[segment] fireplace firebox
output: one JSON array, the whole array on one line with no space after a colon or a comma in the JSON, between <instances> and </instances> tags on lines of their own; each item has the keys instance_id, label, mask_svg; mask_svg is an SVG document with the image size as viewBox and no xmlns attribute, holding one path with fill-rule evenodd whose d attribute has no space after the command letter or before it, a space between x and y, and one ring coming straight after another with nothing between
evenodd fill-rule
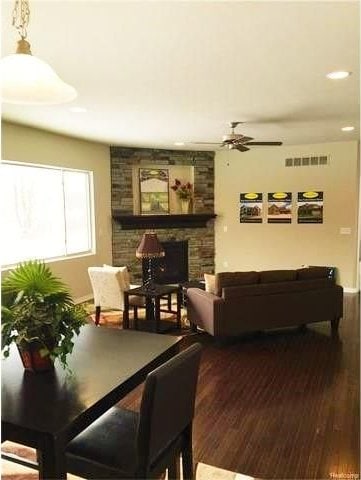
<instances>
[{"instance_id":1,"label":"fireplace firebox","mask_svg":"<svg viewBox=\"0 0 361 480\"><path fill-rule=\"evenodd\" d=\"M165 252L165 257L157 258L152 260L153 272L153 278L156 283L161 284L171 284L189 281L188 274L188 240L182 241L167 241L161 242ZM142 265L142 269L143 279L147 279L148 273L148 260L143 258Z\"/></svg>"}]
</instances>

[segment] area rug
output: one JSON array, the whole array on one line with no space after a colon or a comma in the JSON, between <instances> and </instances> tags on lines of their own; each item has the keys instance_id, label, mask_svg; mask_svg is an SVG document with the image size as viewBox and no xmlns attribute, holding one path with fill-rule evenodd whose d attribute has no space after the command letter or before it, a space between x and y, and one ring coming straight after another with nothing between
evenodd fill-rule
<instances>
[{"instance_id":1,"label":"area rug","mask_svg":"<svg viewBox=\"0 0 361 480\"><path fill-rule=\"evenodd\" d=\"M121 328L123 323L123 312L116 310L105 310L101 312L100 317L99 325L105 326L111 328ZM91 322L95 323L95 308L93 302L87 302L84 306L89 315L89 318ZM176 315L171 313L165 312L161 312L160 316L161 320L173 321L176 322ZM181 320L182 328L185 328L189 326L187 319L186 310L182 308L181 313ZM140 321L144 320L144 316L143 314L144 310L140 309L138 314ZM133 319L133 312L134 311L130 310L129 315L130 323ZM176 305L172 304L172 309L176 310Z\"/></svg>"},{"instance_id":2,"label":"area rug","mask_svg":"<svg viewBox=\"0 0 361 480\"><path fill-rule=\"evenodd\" d=\"M249 476L214 467L203 463L198 463L196 466L196 480L256 480ZM38 480L38 472L36 471L9 461L3 460L1 462L1 480ZM2 445L2 451L15 454L29 460L35 461L36 457L35 452L33 449L19 445L15 443L6 441ZM83 480L79 477L70 474L66 475L68 480ZM162 479L167 480L167 475Z\"/></svg>"}]
</instances>

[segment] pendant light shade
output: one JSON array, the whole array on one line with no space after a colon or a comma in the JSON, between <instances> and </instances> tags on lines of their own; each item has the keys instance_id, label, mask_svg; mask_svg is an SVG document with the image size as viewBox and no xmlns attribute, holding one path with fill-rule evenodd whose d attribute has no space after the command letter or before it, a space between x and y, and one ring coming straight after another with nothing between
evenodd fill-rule
<instances>
[{"instance_id":1,"label":"pendant light shade","mask_svg":"<svg viewBox=\"0 0 361 480\"><path fill-rule=\"evenodd\" d=\"M32 55L29 42L27 40L27 27L29 23L30 11L28 0L15 0L15 4L12 23L17 30L21 38L18 42L16 53L4 57L0 62L1 94L3 102L26 105L47 105L64 103L69 102L76 98L77 94L76 90L71 86L62 81L52 68L44 61Z\"/></svg>"},{"instance_id":2,"label":"pendant light shade","mask_svg":"<svg viewBox=\"0 0 361 480\"><path fill-rule=\"evenodd\" d=\"M72 101L77 95L76 89L62 81L51 67L43 61L29 54L24 54L16 53L7 56L2 59L0 63L1 88L2 98L4 102L15 104L26 104L30 105L43 104L57 104Z\"/></svg>"}]
</instances>

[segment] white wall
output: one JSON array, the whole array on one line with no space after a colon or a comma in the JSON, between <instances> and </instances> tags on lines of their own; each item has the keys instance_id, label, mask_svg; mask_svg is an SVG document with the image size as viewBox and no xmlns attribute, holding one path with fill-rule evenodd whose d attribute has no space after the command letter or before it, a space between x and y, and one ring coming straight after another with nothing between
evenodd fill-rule
<instances>
[{"instance_id":1,"label":"white wall","mask_svg":"<svg viewBox=\"0 0 361 480\"><path fill-rule=\"evenodd\" d=\"M97 143L89 142L51 133L37 129L4 122L2 126L2 158L8 160L83 169L92 171L94 180L95 225L96 243L96 254L58 261L50 262L49 265L54 273L70 286L75 300L92 293L87 271L88 266L94 266L106 263L111 264L112 258L111 226L110 155L108 146Z\"/></svg>"},{"instance_id":2,"label":"white wall","mask_svg":"<svg viewBox=\"0 0 361 480\"><path fill-rule=\"evenodd\" d=\"M215 159L215 211L218 216L216 222L216 271L277 269L282 268L299 268L302 264L336 266L338 270L338 282L349 290L358 288L357 272L358 268L357 251L359 167L358 142L337 142L311 145L254 148L248 152L228 151L217 152ZM324 224L297 224L296 211L297 191L324 191ZM293 213L292 224L266 224L266 193L276 191L289 191L293 193ZM239 224L239 194L243 192L264 192L264 215L262 224ZM307 156L312 155L330 155L330 164L326 166L292 167L285 167L285 159L289 157ZM340 227L351 227L351 235L340 235Z\"/></svg>"}]
</instances>

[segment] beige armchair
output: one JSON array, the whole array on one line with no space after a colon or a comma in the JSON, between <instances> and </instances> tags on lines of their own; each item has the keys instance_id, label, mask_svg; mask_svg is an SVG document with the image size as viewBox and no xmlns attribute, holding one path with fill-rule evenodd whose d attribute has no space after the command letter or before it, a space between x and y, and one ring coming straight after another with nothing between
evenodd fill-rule
<instances>
[{"instance_id":1,"label":"beige armchair","mask_svg":"<svg viewBox=\"0 0 361 480\"><path fill-rule=\"evenodd\" d=\"M124 291L129 289L138 287L140 285L131 285L129 273L127 267L114 267L105 265L102 267L89 267L88 272L93 290L95 310L95 325L99 324L101 309L104 308L108 308L124 311ZM138 320L138 308L140 307L145 308L145 299L142 297L130 296L129 301L129 305L133 308L134 314L134 319Z\"/></svg>"}]
</instances>

